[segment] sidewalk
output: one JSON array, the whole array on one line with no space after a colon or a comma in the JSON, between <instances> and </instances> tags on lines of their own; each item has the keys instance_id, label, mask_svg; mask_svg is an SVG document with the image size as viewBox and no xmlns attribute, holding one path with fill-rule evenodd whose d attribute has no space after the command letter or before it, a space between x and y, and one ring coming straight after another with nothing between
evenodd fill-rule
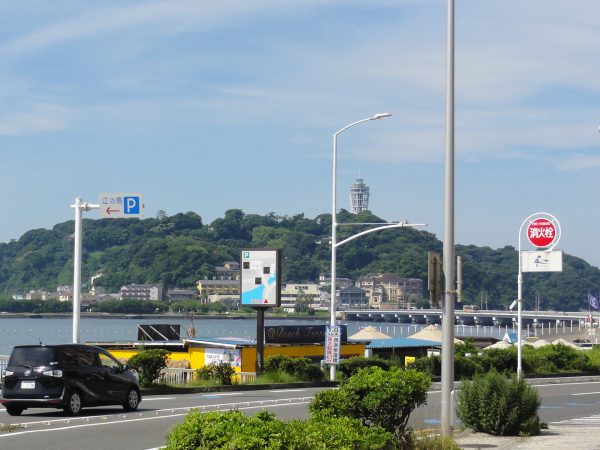
<instances>
[{"instance_id":1,"label":"sidewalk","mask_svg":"<svg viewBox=\"0 0 600 450\"><path fill-rule=\"evenodd\" d=\"M503 437L467 431L455 435L455 440L462 449L486 449L511 450L515 449L520 450L591 450L593 449L600 450L600 434L597 426L581 425L558 426L550 425L548 430L542 430L541 435L530 437L517 437L511 436Z\"/></svg>"}]
</instances>

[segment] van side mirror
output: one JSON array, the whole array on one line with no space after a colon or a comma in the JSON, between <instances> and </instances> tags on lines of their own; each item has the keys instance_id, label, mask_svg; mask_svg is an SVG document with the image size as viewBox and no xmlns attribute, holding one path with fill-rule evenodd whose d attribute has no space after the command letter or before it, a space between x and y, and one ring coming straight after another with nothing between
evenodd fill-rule
<instances>
[{"instance_id":1,"label":"van side mirror","mask_svg":"<svg viewBox=\"0 0 600 450\"><path fill-rule=\"evenodd\" d=\"M127 364L123 364L121 367L121 371L124 372L128 370L129 370L129 368Z\"/></svg>"}]
</instances>

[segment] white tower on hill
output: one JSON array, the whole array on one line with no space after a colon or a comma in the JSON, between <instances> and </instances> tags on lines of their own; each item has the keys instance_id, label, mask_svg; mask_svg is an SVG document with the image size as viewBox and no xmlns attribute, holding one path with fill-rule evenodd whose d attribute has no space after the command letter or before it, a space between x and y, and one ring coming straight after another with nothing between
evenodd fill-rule
<instances>
[{"instance_id":1,"label":"white tower on hill","mask_svg":"<svg viewBox=\"0 0 600 450\"><path fill-rule=\"evenodd\" d=\"M350 213L357 214L363 211L368 210L369 196L369 188L364 182L362 178L357 178L355 183L350 187Z\"/></svg>"}]
</instances>

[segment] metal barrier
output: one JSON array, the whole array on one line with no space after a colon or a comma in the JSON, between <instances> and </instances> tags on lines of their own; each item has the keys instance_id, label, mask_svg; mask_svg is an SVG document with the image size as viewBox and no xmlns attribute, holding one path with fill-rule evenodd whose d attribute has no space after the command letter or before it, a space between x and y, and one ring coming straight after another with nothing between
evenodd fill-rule
<instances>
[{"instance_id":1,"label":"metal barrier","mask_svg":"<svg viewBox=\"0 0 600 450\"><path fill-rule=\"evenodd\" d=\"M175 385L185 385L195 381L197 381L197 372L195 369L165 368L161 373L159 380L160 383ZM234 377L238 378L240 384L244 384L255 380L257 375L253 372L235 372Z\"/></svg>"},{"instance_id":2,"label":"metal barrier","mask_svg":"<svg viewBox=\"0 0 600 450\"><path fill-rule=\"evenodd\" d=\"M182 385L189 384L197 379L197 374L196 370L192 369L170 368L165 368L161 373L161 375L159 379L161 383L169 384L174 385Z\"/></svg>"}]
</instances>

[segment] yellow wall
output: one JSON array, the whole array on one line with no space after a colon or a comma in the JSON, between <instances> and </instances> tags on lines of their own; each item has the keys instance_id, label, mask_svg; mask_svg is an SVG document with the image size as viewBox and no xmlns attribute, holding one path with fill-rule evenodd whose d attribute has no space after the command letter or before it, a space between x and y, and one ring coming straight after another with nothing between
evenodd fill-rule
<instances>
[{"instance_id":1,"label":"yellow wall","mask_svg":"<svg viewBox=\"0 0 600 450\"><path fill-rule=\"evenodd\" d=\"M265 359L271 356L278 355L284 355L292 357L303 357L324 358L324 346L318 345L299 345L295 346L264 346L264 355ZM189 346L186 352L171 352L168 359L175 360L189 360L191 369L197 369L203 367L205 361L204 348ZM254 372L256 360L256 347L244 347L240 350L242 359L241 368L235 367L236 372ZM341 354L342 358L348 358L352 356L362 356L364 353L364 344L341 344ZM138 350L130 349L109 349L109 352L118 359L126 361L138 352Z\"/></svg>"}]
</instances>

